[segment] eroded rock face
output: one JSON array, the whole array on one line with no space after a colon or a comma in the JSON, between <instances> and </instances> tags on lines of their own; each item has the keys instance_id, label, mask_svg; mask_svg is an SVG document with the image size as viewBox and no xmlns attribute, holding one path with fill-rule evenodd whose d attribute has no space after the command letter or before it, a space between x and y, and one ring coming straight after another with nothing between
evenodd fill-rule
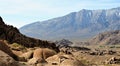
<instances>
[{"instance_id":1,"label":"eroded rock face","mask_svg":"<svg viewBox=\"0 0 120 66\"><path fill-rule=\"evenodd\" d=\"M4 52L0 50L0 66L20 66L18 64L14 59Z\"/></svg>"},{"instance_id":2,"label":"eroded rock face","mask_svg":"<svg viewBox=\"0 0 120 66\"><path fill-rule=\"evenodd\" d=\"M55 50L57 52L59 52L59 50L53 42L50 42L37 39L25 36L26 35L21 34L17 28L10 25L6 25L1 17L0 18L0 39L3 40L7 40L10 44L15 43L21 44L22 45L26 47L35 47L48 48Z\"/></svg>"}]
</instances>

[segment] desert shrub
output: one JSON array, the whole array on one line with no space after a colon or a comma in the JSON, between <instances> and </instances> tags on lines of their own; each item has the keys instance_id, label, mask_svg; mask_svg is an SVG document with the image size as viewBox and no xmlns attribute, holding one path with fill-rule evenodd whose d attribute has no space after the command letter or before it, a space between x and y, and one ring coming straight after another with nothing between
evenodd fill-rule
<instances>
[{"instance_id":1,"label":"desert shrub","mask_svg":"<svg viewBox=\"0 0 120 66\"><path fill-rule=\"evenodd\" d=\"M120 48L120 46L116 46L116 48Z\"/></svg>"},{"instance_id":2,"label":"desert shrub","mask_svg":"<svg viewBox=\"0 0 120 66\"><path fill-rule=\"evenodd\" d=\"M115 46L110 46L110 48L115 48Z\"/></svg>"},{"instance_id":3,"label":"desert shrub","mask_svg":"<svg viewBox=\"0 0 120 66\"><path fill-rule=\"evenodd\" d=\"M24 52L26 51L26 47L21 45L17 43L13 43L12 45L11 43L11 47L13 50L17 50L20 51L20 50Z\"/></svg>"},{"instance_id":4,"label":"desert shrub","mask_svg":"<svg viewBox=\"0 0 120 66\"><path fill-rule=\"evenodd\" d=\"M105 46L100 45L99 47L101 48L105 48Z\"/></svg>"},{"instance_id":5,"label":"desert shrub","mask_svg":"<svg viewBox=\"0 0 120 66\"><path fill-rule=\"evenodd\" d=\"M22 46L17 43L13 43L12 46L13 47L20 47Z\"/></svg>"}]
</instances>

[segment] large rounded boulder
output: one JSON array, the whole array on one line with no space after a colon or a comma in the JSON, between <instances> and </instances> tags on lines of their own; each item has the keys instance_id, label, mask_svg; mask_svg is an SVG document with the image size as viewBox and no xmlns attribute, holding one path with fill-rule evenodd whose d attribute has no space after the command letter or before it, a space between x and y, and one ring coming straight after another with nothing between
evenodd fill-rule
<instances>
[{"instance_id":1,"label":"large rounded boulder","mask_svg":"<svg viewBox=\"0 0 120 66\"><path fill-rule=\"evenodd\" d=\"M35 58L40 58L45 59L56 54L57 53L53 50L46 48L39 48L35 50L33 56Z\"/></svg>"},{"instance_id":2,"label":"large rounded boulder","mask_svg":"<svg viewBox=\"0 0 120 66\"><path fill-rule=\"evenodd\" d=\"M55 51L47 48L39 48L35 50L33 54L33 58L28 61L28 64L32 64L30 65L41 63L46 63L46 59L51 56L55 55L57 53Z\"/></svg>"}]
</instances>

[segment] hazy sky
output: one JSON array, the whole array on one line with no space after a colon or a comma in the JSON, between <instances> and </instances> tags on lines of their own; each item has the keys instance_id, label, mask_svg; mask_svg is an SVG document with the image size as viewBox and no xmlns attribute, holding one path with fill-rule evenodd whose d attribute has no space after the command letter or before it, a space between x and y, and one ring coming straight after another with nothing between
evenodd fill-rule
<instances>
[{"instance_id":1,"label":"hazy sky","mask_svg":"<svg viewBox=\"0 0 120 66\"><path fill-rule=\"evenodd\" d=\"M2 16L3 17L5 22L8 24L14 25L15 26L19 28L20 27L26 24L27 24L38 21L42 21L57 17L65 15L71 12L78 11L82 9L107 9L111 8L120 7L120 0L0 0L0 16Z\"/></svg>"}]
</instances>

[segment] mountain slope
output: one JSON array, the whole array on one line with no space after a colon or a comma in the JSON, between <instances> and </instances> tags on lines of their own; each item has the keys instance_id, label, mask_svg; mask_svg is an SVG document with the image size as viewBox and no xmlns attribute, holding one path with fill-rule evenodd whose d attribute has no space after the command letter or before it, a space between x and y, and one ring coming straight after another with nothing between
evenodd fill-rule
<instances>
[{"instance_id":1,"label":"mountain slope","mask_svg":"<svg viewBox=\"0 0 120 66\"><path fill-rule=\"evenodd\" d=\"M99 34L89 41L90 44L95 45L93 44L106 45L113 45L120 44L120 30L115 30L117 31L112 31L104 32Z\"/></svg>"},{"instance_id":2,"label":"mountain slope","mask_svg":"<svg viewBox=\"0 0 120 66\"><path fill-rule=\"evenodd\" d=\"M38 47L49 48L54 50L59 51L59 50L54 43L50 42L37 39L28 37L20 33L18 29L12 26L8 25L6 25L3 21L1 17L0 18L0 40L6 40L10 43L12 44L13 43L17 43L22 45L26 47Z\"/></svg>"},{"instance_id":3,"label":"mountain slope","mask_svg":"<svg viewBox=\"0 0 120 66\"><path fill-rule=\"evenodd\" d=\"M69 39L83 39L91 37L99 33L99 32L103 32L107 30L107 31L112 30L120 30L120 7L116 8L114 8L106 10L84 10L86 9L81 10L78 12L73 12L67 15L60 17L44 21L40 22L36 22L31 24L26 25L20 28L20 32L21 32L26 35L33 37L44 39L60 39L64 38Z\"/></svg>"}]
</instances>

